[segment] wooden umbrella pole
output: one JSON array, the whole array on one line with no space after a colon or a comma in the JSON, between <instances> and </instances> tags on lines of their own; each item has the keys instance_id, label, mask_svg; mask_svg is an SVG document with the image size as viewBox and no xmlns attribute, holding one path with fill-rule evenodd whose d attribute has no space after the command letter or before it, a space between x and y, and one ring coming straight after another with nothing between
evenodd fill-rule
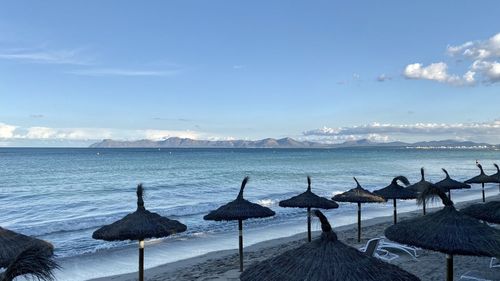
<instances>
[{"instance_id":1,"label":"wooden umbrella pole","mask_svg":"<svg viewBox=\"0 0 500 281\"><path fill-rule=\"evenodd\" d=\"M140 240L139 243L139 281L144 281L144 240Z\"/></svg>"},{"instance_id":2,"label":"wooden umbrella pole","mask_svg":"<svg viewBox=\"0 0 500 281\"><path fill-rule=\"evenodd\" d=\"M424 197L423 202L423 215L426 215L426 202Z\"/></svg>"},{"instance_id":3,"label":"wooden umbrella pole","mask_svg":"<svg viewBox=\"0 0 500 281\"><path fill-rule=\"evenodd\" d=\"M447 265L447 269L446 280L449 281L453 281L453 255L446 254Z\"/></svg>"},{"instance_id":4,"label":"wooden umbrella pole","mask_svg":"<svg viewBox=\"0 0 500 281\"><path fill-rule=\"evenodd\" d=\"M394 220L394 224L397 224L397 205L395 197L393 200L393 205L394 209L393 212Z\"/></svg>"},{"instance_id":5,"label":"wooden umbrella pole","mask_svg":"<svg viewBox=\"0 0 500 281\"><path fill-rule=\"evenodd\" d=\"M484 203L485 201L485 194L484 187L484 183L482 183L482 199Z\"/></svg>"},{"instance_id":6,"label":"wooden umbrella pole","mask_svg":"<svg viewBox=\"0 0 500 281\"><path fill-rule=\"evenodd\" d=\"M311 242L312 239L311 234L311 209L309 206L307 209L307 215L308 219L307 219L308 235L308 242Z\"/></svg>"},{"instance_id":7,"label":"wooden umbrella pole","mask_svg":"<svg viewBox=\"0 0 500 281\"><path fill-rule=\"evenodd\" d=\"M361 204L360 202L356 203L358 204L358 242L362 241L361 240Z\"/></svg>"},{"instance_id":8,"label":"wooden umbrella pole","mask_svg":"<svg viewBox=\"0 0 500 281\"><path fill-rule=\"evenodd\" d=\"M238 220L239 236L239 256L240 262L239 260L240 266L240 272L243 272L243 231L242 220L240 219Z\"/></svg>"},{"instance_id":9,"label":"wooden umbrella pole","mask_svg":"<svg viewBox=\"0 0 500 281\"><path fill-rule=\"evenodd\" d=\"M451 190L448 190L448 196L451 201Z\"/></svg>"}]
</instances>

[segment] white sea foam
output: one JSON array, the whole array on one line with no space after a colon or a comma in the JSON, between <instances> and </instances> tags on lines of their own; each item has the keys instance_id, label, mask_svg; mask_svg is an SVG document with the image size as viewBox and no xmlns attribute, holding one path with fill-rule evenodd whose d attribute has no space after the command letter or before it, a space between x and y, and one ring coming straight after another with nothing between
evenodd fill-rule
<instances>
[{"instance_id":1,"label":"white sea foam","mask_svg":"<svg viewBox=\"0 0 500 281\"><path fill-rule=\"evenodd\" d=\"M278 201L277 200L269 199L261 199L257 201L257 203L263 206L268 207L274 206L277 205Z\"/></svg>"}]
</instances>

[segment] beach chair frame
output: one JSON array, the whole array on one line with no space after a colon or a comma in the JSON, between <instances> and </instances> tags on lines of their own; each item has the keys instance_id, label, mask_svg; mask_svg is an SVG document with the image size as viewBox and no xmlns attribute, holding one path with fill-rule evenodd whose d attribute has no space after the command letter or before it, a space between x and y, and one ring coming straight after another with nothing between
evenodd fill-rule
<instances>
[{"instance_id":1,"label":"beach chair frame","mask_svg":"<svg viewBox=\"0 0 500 281\"><path fill-rule=\"evenodd\" d=\"M466 280L481 281L495 281L495 280L484 278L486 277L481 277L481 273L475 270L471 270L461 275L461 276L459 280L468 281Z\"/></svg>"},{"instance_id":2,"label":"beach chair frame","mask_svg":"<svg viewBox=\"0 0 500 281\"><path fill-rule=\"evenodd\" d=\"M399 255L390 252L384 249L380 248L380 244L382 240L381 238L374 238L367 241L366 245L358 249L362 252L370 256L372 256L387 262L389 262L399 257Z\"/></svg>"}]
</instances>

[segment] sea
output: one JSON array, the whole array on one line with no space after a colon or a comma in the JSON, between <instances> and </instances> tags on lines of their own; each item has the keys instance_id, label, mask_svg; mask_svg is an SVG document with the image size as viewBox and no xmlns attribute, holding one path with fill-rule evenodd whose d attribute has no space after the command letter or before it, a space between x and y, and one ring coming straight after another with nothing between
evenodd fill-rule
<instances>
[{"instance_id":1,"label":"sea","mask_svg":"<svg viewBox=\"0 0 500 281\"><path fill-rule=\"evenodd\" d=\"M269 239L289 236L306 231L306 210L279 207L278 202L305 191L307 184L306 177L311 175L313 192L329 198L334 195L355 187L354 177L369 191L387 186L395 176L404 175L413 183L420 180L420 168L424 166L427 180L434 182L445 178L441 168L446 168L453 179L464 180L480 173L474 161L482 163L487 174L495 172L493 163L500 163L500 151L492 149L420 149L401 147L371 147L367 148L306 149L204 149L198 148L162 149L50 148L0 148L0 226L54 243L57 259L63 268L55 273L59 280L77 281L137 271L137 242L108 242L92 239L92 234L97 228L115 221L136 209L136 187L141 182L145 188L145 206L149 210L179 221L187 225L187 231L167 238L150 240L146 244L146 268L204 254L210 252L237 248L237 223L205 221L202 217L219 206L236 198L243 177L249 176L250 180L245 190L245 198L273 209L277 215L270 218L244 221L245 246ZM325 212L334 227L356 222L356 204L342 203L339 208ZM363 219L392 215L392 204L363 204ZM453 191L452 198L455 202L481 198L480 186L474 186L469 190ZM413 199L398 203L399 211L409 211L419 208ZM499 194L498 184L486 185L486 196ZM320 230L320 224L314 220L313 229Z\"/></svg>"}]
</instances>

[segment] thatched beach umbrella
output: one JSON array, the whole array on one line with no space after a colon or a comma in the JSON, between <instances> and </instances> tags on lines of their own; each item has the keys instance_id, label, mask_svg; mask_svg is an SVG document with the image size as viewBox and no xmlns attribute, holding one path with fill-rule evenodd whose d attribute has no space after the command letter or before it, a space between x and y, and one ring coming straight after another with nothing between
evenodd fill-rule
<instances>
[{"instance_id":1,"label":"thatched beach umbrella","mask_svg":"<svg viewBox=\"0 0 500 281\"><path fill-rule=\"evenodd\" d=\"M442 189L443 191L448 192L448 196L451 200L451 190L454 189L469 189L472 187L471 186L465 183L457 181L451 178L448 173L446 169L442 168L442 170L446 175L445 179L442 180L434 184L438 187Z\"/></svg>"},{"instance_id":2,"label":"thatched beach umbrella","mask_svg":"<svg viewBox=\"0 0 500 281\"><path fill-rule=\"evenodd\" d=\"M416 281L420 279L394 265L383 262L339 241L336 235L325 216L318 210L314 210L314 214L319 217L322 227L322 233L321 237L292 250L287 251L282 254L252 265L240 275L240 281L280 281L284 280L291 281L322 281L326 280L331 281Z\"/></svg>"},{"instance_id":3,"label":"thatched beach umbrella","mask_svg":"<svg viewBox=\"0 0 500 281\"><path fill-rule=\"evenodd\" d=\"M489 176L485 174L483 169L482 165L478 163L477 166L480 170L480 174L476 176L465 181L464 183L469 184L481 184L482 186L482 201L485 202L485 195L484 184L487 183L495 183L496 181Z\"/></svg>"},{"instance_id":4,"label":"thatched beach umbrella","mask_svg":"<svg viewBox=\"0 0 500 281\"><path fill-rule=\"evenodd\" d=\"M42 240L28 236L0 227L0 268L5 268L11 264L21 252L29 248L35 248L41 250L38 252L45 255L43 256L52 256L54 248L52 244Z\"/></svg>"},{"instance_id":5,"label":"thatched beach umbrella","mask_svg":"<svg viewBox=\"0 0 500 281\"><path fill-rule=\"evenodd\" d=\"M354 176L354 179L357 185L356 187L345 192L337 195L333 196L332 200L340 202L344 202L357 203L358 209L357 211L358 215L358 242L362 241L361 240L361 203L377 203L386 202L386 199L367 190L361 187L357 179Z\"/></svg>"},{"instance_id":6,"label":"thatched beach umbrella","mask_svg":"<svg viewBox=\"0 0 500 281\"><path fill-rule=\"evenodd\" d=\"M426 216L416 218L403 221L395 225L388 227L385 231L385 236L389 239L400 243L419 247L430 250L441 252L446 254L447 262L447 280L453 280L453 255L460 255L483 256L496 257L500 256L500 231L482 223L478 220L461 213L456 210L452 202L440 188L434 186L430 186L419 195L419 203L424 197L432 198L436 195L440 197L445 207L441 210Z\"/></svg>"},{"instance_id":7,"label":"thatched beach umbrella","mask_svg":"<svg viewBox=\"0 0 500 281\"><path fill-rule=\"evenodd\" d=\"M497 171L495 174L491 175L490 174L490 178L492 182L496 182L499 183L499 193L500 191L500 169L499 167L495 162L494 165Z\"/></svg>"},{"instance_id":8,"label":"thatched beach umbrella","mask_svg":"<svg viewBox=\"0 0 500 281\"><path fill-rule=\"evenodd\" d=\"M481 220L491 223L500 224L500 201L490 201L492 202L484 203L472 204L465 208L459 211L474 218Z\"/></svg>"},{"instance_id":9,"label":"thatched beach umbrella","mask_svg":"<svg viewBox=\"0 0 500 281\"><path fill-rule=\"evenodd\" d=\"M254 218L262 218L274 216L275 212L268 208L248 201L243 198L243 191L250 177L245 177L241 185L239 193L236 199L212 211L204 217L205 220L224 221L238 220L239 236L239 249L240 267L240 271L243 271L243 220Z\"/></svg>"},{"instance_id":10,"label":"thatched beach umbrella","mask_svg":"<svg viewBox=\"0 0 500 281\"><path fill-rule=\"evenodd\" d=\"M426 189L433 184L425 180L424 169L422 166L421 171L421 180L418 182L414 184L407 187L407 189L413 191L417 193L419 193ZM426 215L426 204L425 199L424 197L422 207L423 205L423 215Z\"/></svg>"},{"instance_id":11,"label":"thatched beach umbrella","mask_svg":"<svg viewBox=\"0 0 500 281\"><path fill-rule=\"evenodd\" d=\"M383 189L375 190L373 193L381 196L386 199L393 199L393 205L394 209L393 212L394 224L398 223L397 222L397 206L396 199L408 200L409 199L417 199L417 193L411 190L409 190L398 184L398 181L402 182L406 186L410 184L407 178L403 176L397 176L392 180L391 184L386 187L382 188Z\"/></svg>"},{"instance_id":12,"label":"thatched beach umbrella","mask_svg":"<svg viewBox=\"0 0 500 281\"><path fill-rule=\"evenodd\" d=\"M318 196L311 191L311 179L309 176L307 177L308 185L307 190L300 194L289 199L285 200L279 202L279 206L284 207L307 208L307 213L308 219L307 223L308 237L308 241L311 242L311 208L330 209L338 208L339 207L337 203L326 198Z\"/></svg>"},{"instance_id":13,"label":"thatched beach umbrella","mask_svg":"<svg viewBox=\"0 0 500 281\"><path fill-rule=\"evenodd\" d=\"M144 281L144 240L151 238L159 238L166 237L173 234L186 231L187 227L183 224L176 220L173 220L163 217L156 213L146 210L144 206L143 195L143 189L142 184L139 184L137 188L137 210L134 212L127 215L123 218L109 225L104 226L94 232L91 238L109 241L116 241L135 240L139 241L139 281Z\"/></svg>"},{"instance_id":14,"label":"thatched beach umbrella","mask_svg":"<svg viewBox=\"0 0 500 281\"><path fill-rule=\"evenodd\" d=\"M32 244L20 252L10 263L6 268L4 272L0 273L0 281L12 281L17 277L26 275L31 276L33 280L44 281L51 281L55 279L53 272L54 270L59 268L59 265L52 259L53 255L48 253L46 247L35 244ZM52 253L52 248L48 251Z\"/></svg>"}]
</instances>

